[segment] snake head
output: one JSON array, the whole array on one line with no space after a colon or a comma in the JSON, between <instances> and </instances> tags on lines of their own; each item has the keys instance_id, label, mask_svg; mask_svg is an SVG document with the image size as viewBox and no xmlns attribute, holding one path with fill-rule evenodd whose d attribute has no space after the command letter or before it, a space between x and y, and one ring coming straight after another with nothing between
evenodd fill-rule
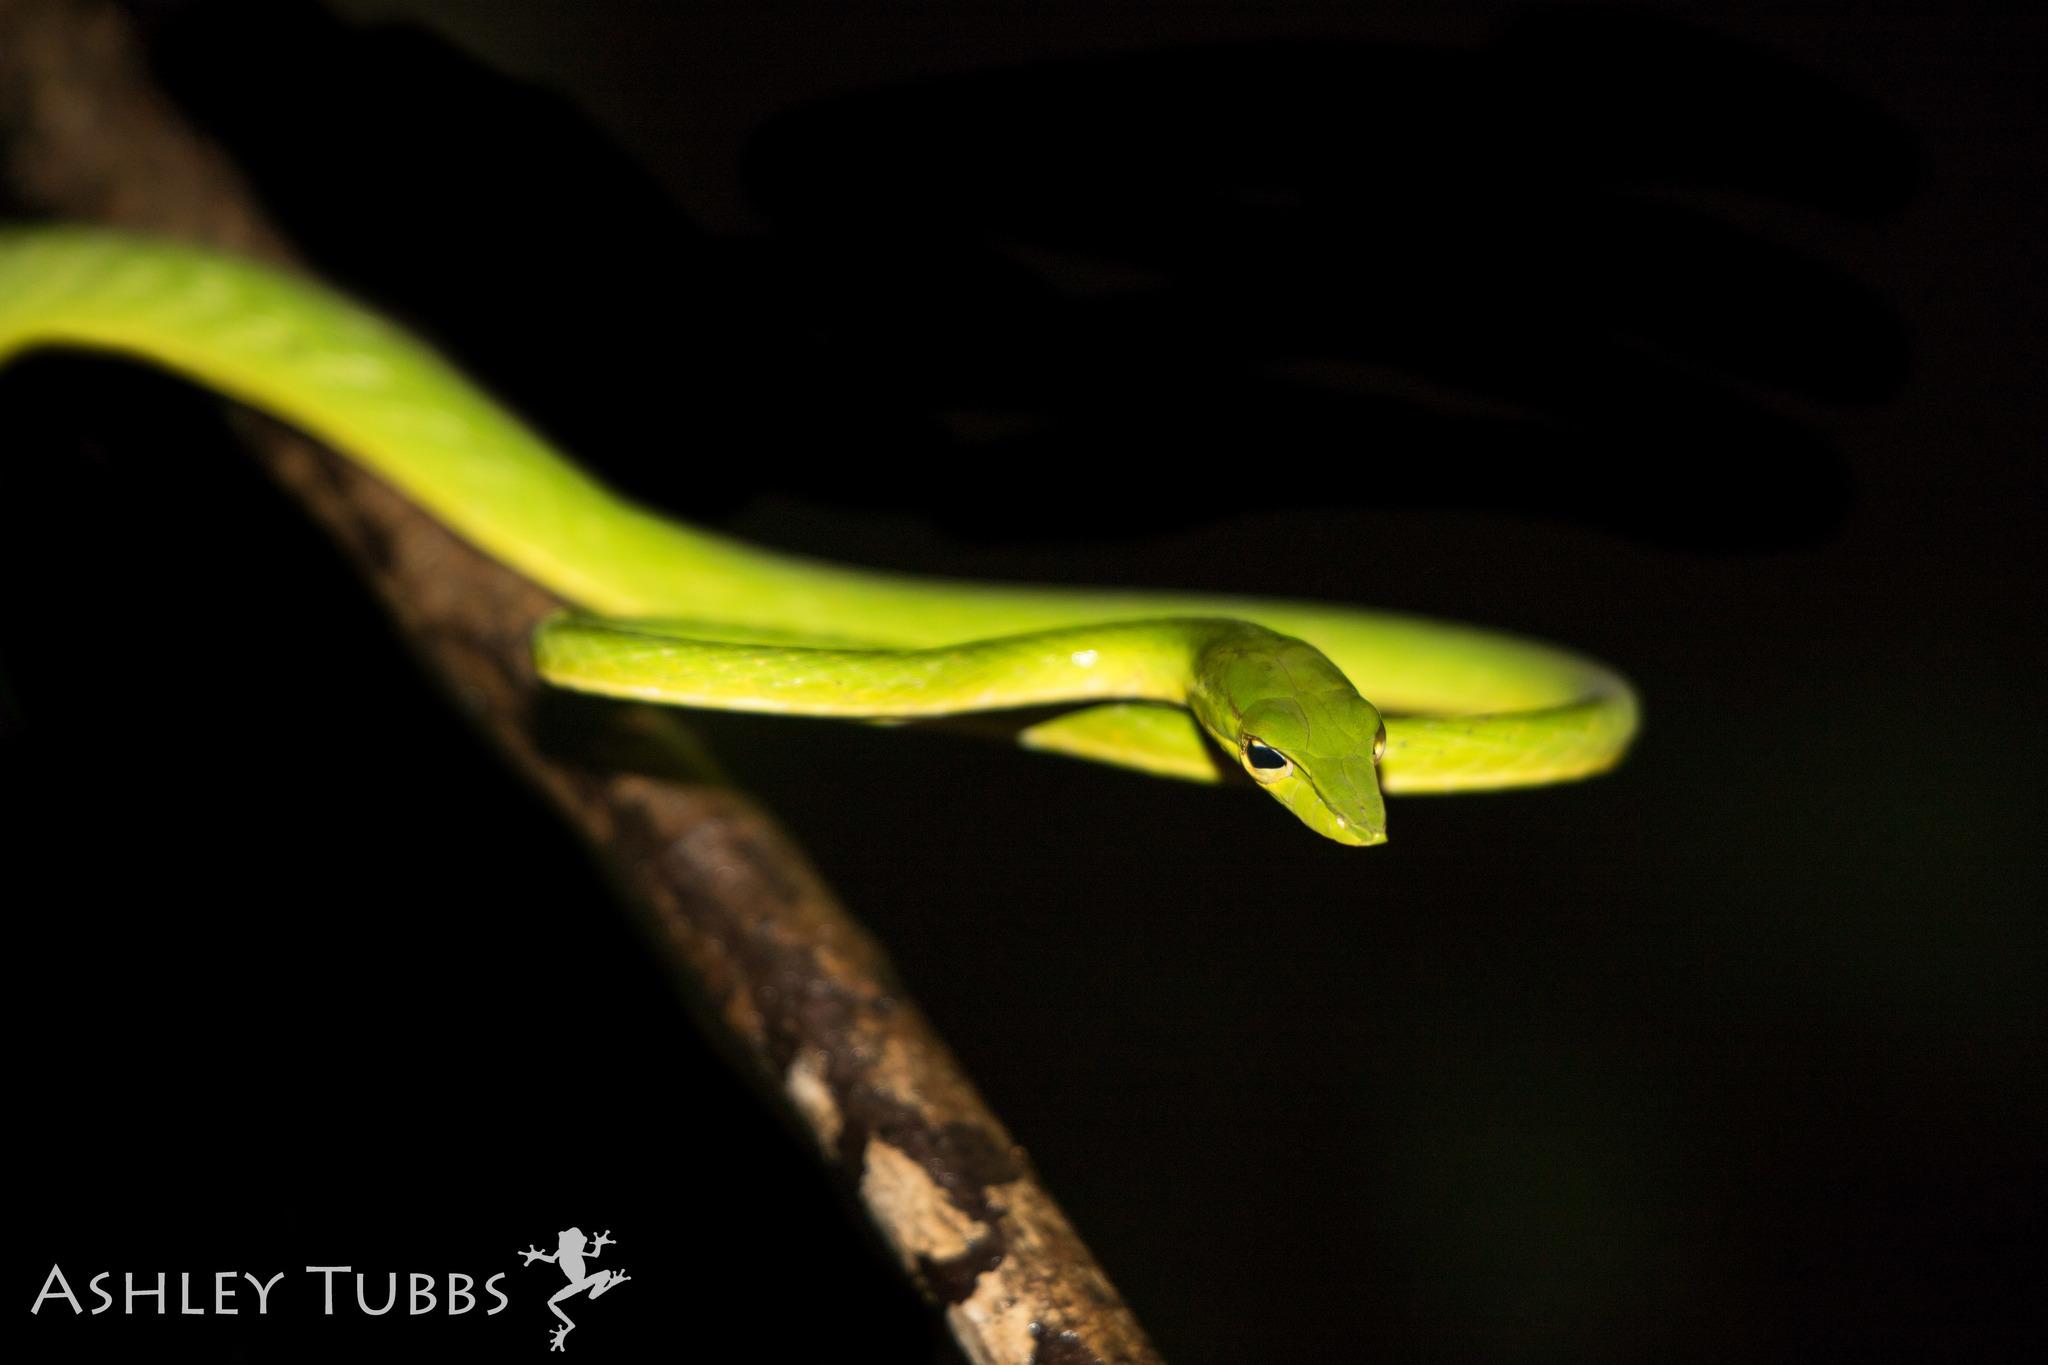
<instances>
[{"instance_id":1,"label":"snake head","mask_svg":"<svg viewBox=\"0 0 2048 1365\"><path fill-rule=\"evenodd\" d=\"M1376 709L1353 692L1348 697L1279 698L1257 703L1242 714L1237 741L1239 758L1247 773L1310 828L1337 842L1359 847L1386 841L1385 807L1378 781L1375 751L1383 746L1381 717Z\"/></svg>"},{"instance_id":2,"label":"snake head","mask_svg":"<svg viewBox=\"0 0 2048 1365\"><path fill-rule=\"evenodd\" d=\"M1249 776L1311 829L1337 842L1357 846L1378 845L1386 840L1385 810L1376 769L1386 736L1380 713L1326 657L1306 643L1246 627L1220 641L1203 655L1203 683L1191 693L1191 708L1214 739L1237 759Z\"/></svg>"}]
</instances>

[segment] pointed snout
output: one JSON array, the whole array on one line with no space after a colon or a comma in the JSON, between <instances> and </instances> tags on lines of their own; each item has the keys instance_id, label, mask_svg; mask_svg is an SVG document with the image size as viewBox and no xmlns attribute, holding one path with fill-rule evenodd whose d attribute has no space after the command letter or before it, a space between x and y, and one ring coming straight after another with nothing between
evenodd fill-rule
<instances>
[{"instance_id":1,"label":"pointed snout","mask_svg":"<svg viewBox=\"0 0 2048 1365\"><path fill-rule=\"evenodd\" d=\"M1306 826L1337 843L1353 846L1373 846L1387 841L1383 800L1369 773L1364 785L1342 781L1333 773L1330 781L1299 782L1274 792Z\"/></svg>"},{"instance_id":2,"label":"pointed snout","mask_svg":"<svg viewBox=\"0 0 2048 1365\"><path fill-rule=\"evenodd\" d=\"M1353 822L1343 817L1338 817L1329 828L1322 830L1327 836L1340 843L1352 846L1374 846L1387 842L1387 835L1383 827L1376 828Z\"/></svg>"},{"instance_id":3,"label":"pointed snout","mask_svg":"<svg viewBox=\"0 0 2048 1365\"><path fill-rule=\"evenodd\" d=\"M1362 760L1347 757L1327 769L1316 788L1326 815L1320 822L1310 822L1327 837L1350 846L1373 846L1387 841L1384 799L1378 785L1376 768L1368 757Z\"/></svg>"}]
</instances>

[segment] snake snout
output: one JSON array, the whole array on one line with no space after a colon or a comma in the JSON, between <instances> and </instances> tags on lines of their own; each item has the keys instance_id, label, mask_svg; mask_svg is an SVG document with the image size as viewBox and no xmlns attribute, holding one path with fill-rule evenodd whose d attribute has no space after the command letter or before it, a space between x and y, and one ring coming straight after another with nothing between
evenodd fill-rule
<instances>
[{"instance_id":1,"label":"snake snout","mask_svg":"<svg viewBox=\"0 0 2048 1365\"><path fill-rule=\"evenodd\" d=\"M1340 816L1334 819L1330 828L1324 831L1331 838L1346 845L1364 847L1376 846L1387 842L1387 835L1384 829L1369 827Z\"/></svg>"}]
</instances>

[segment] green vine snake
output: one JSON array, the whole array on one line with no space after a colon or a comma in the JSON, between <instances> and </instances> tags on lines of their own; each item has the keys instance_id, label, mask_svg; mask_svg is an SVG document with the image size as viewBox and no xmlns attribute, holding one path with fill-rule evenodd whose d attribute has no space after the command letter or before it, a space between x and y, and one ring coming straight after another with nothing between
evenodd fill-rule
<instances>
[{"instance_id":1,"label":"green vine snake","mask_svg":"<svg viewBox=\"0 0 2048 1365\"><path fill-rule=\"evenodd\" d=\"M288 422L363 464L480 548L573 605L536 629L534 662L549 683L589 692L697 707L894 720L1004 710L1030 719L1016 731L1025 746L1184 779L1217 781L1236 765L1313 830L1351 846L1385 840L1384 792L1448 791L1533 785L1593 775L1617 763L1637 726L1631 687L1609 668L1554 647L1462 625L1328 604L1151 592L1009 586L891 575L768 551L667 519L612 493L404 331L326 289L272 269L194 248L91 229L36 227L0 230L0 360L35 346L88 347L148 360Z\"/></svg>"}]
</instances>

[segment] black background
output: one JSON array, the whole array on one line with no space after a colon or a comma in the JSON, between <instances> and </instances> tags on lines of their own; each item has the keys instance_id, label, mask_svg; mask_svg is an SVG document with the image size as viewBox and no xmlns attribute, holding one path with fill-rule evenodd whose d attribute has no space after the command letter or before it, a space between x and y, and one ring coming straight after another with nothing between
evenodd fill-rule
<instances>
[{"instance_id":1,"label":"black background","mask_svg":"<svg viewBox=\"0 0 2048 1365\"><path fill-rule=\"evenodd\" d=\"M639 496L762 542L925 572L1325 596L1477 620L1567 642L1624 667L1644 691L1648 728L1625 770L1576 788L1396 803L1386 849L1325 846L1266 803L934 735L708 716L700 730L877 933L1172 1361L2019 1358L2040 1347L2042 590L2041 20L1823 5L1596 10L1517 6L393 4L144 3L158 76L223 143L324 272L422 326L592 466ZM324 542L242 461L205 396L110 362L38 357L2 374L6 895L13 951L16 1313L48 1272L290 1270L271 1317L14 1318L29 1358L539 1355L548 1321L512 1251L570 1224L612 1231L634 1281L579 1316L576 1356L811 1361L951 1359L951 1349L803 1147L709 1051L578 850L454 720ZM507 1276L515 1307L496 1318L316 1317L305 1265ZM436 27L361 26L403 8Z\"/></svg>"}]
</instances>

